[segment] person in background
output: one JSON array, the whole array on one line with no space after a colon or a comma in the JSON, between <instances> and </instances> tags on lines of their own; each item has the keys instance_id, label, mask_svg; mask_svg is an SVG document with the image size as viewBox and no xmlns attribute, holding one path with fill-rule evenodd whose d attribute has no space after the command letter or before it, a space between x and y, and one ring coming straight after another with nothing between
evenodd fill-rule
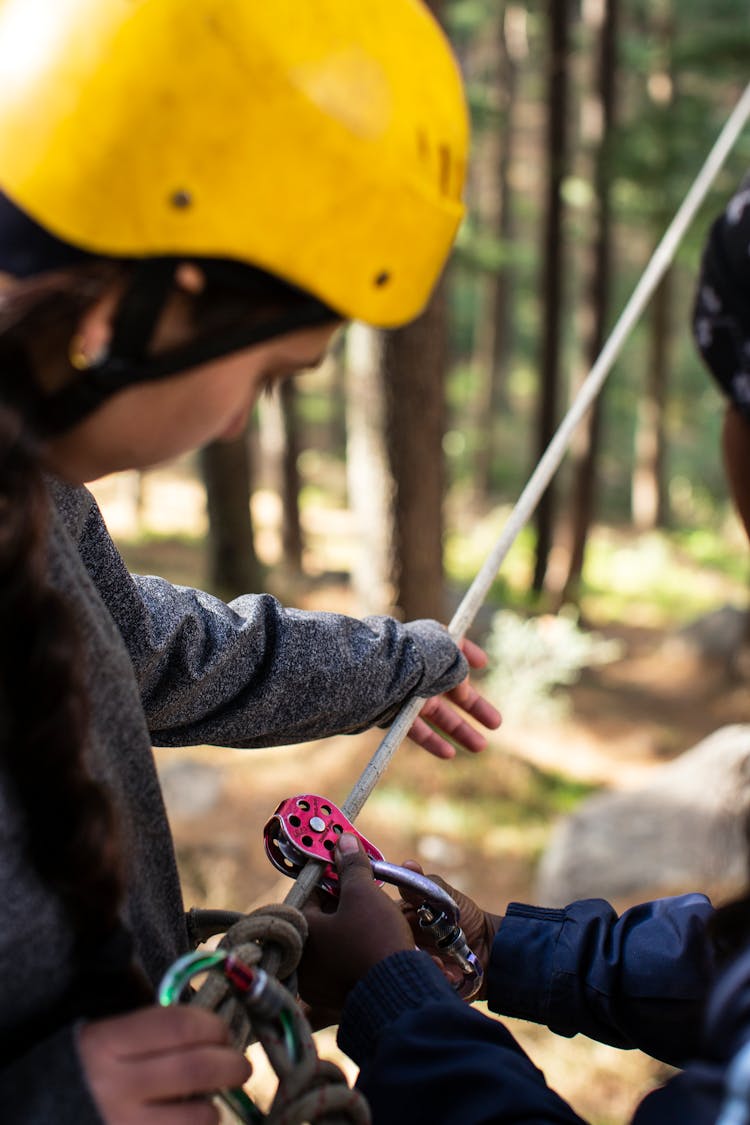
<instances>
[{"instance_id":1,"label":"person in background","mask_svg":"<svg viewBox=\"0 0 750 1125\"><path fill-rule=\"evenodd\" d=\"M704 248L693 310L693 333L698 350L726 400L722 436L725 471L735 505L747 533L750 538L750 179L745 179L725 209L713 222Z\"/></svg>"},{"instance_id":2,"label":"person in background","mask_svg":"<svg viewBox=\"0 0 750 1125\"><path fill-rule=\"evenodd\" d=\"M270 746L387 724L408 697L427 700L412 738L439 757L451 756L454 743L479 751L499 717L467 681L484 656L471 642L458 647L440 624L295 611L260 593L225 604L202 592L128 574L84 482L116 470L148 466L217 439L238 436L260 391L319 361L336 329L352 316L377 326L400 326L421 312L439 275L461 219L468 123L458 68L439 28L419 0L277 0L262 5L247 0L0 0L0 706L0 1119L18 1125L202 1125L219 1120L211 1092L243 1082L249 1069L217 1015L191 1007L161 1009L152 1002L161 974L191 946L151 745Z\"/></svg>"}]
</instances>

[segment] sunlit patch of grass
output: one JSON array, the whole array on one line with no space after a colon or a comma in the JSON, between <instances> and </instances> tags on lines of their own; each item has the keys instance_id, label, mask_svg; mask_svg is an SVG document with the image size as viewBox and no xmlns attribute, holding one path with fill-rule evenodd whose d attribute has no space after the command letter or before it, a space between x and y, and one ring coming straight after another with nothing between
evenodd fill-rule
<instances>
[{"instance_id":1,"label":"sunlit patch of grass","mask_svg":"<svg viewBox=\"0 0 750 1125\"><path fill-rule=\"evenodd\" d=\"M588 541L580 604L586 617L593 620L626 620L630 623L660 627L681 624L726 602L746 602L750 557L745 540L731 528L717 531L708 528L641 533L598 526L593 529ZM510 506L499 507L488 514L471 520L457 505L454 531L447 537L445 553L446 574L453 585L465 589L470 584L500 537L511 512ZM503 562L487 599L489 605L519 608L535 605L530 589L534 563L535 531L528 525L520 533Z\"/></svg>"},{"instance_id":2,"label":"sunlit patch of grass","mask_svg":"<svg viewBox=\"0 0 750 1125\"><path fill-rule=\"evenodd\" d=\"M418 836L434 835L455 840L488 854L537 855L543 848L551 822L558 816L572 809L597 788L589 783L544 770L505 753L492 750L485 753L480 779L474 762L457 759L452 763L449 788L439 788L433 771L412 777L401 783L381 783L368 802L368 813L391 823L408 823Z\"/></svg>"},{"instance_id":3,"label":"sunlit patch of grass","mask_svg":"<svg viewBox=\"0 0 750 1125\"><path fill-rule=\"evenodd\" d=\"M582 601L584 613L599 620L604 618L623 619L635 624L661 625L680 624L727 601L745 601L747 594L747 558L743 565L742 552L708 533L679 533L653 532L634 538L620 536L602 529L593 536L587 554Z\"/></svg>"},{"instance_id":4,"label":"sunlit patch of grass","mask_svg":"<svg viewBox=\"0 0 750 1125\"><path fill-rule=\"evenodd\" d=\"M671 537L678 548L695 564L708 567L745 586L750 572L750 553L743 537L719 533L710 528L702 528L674 532Z\"/></svg>"}]
</instances>

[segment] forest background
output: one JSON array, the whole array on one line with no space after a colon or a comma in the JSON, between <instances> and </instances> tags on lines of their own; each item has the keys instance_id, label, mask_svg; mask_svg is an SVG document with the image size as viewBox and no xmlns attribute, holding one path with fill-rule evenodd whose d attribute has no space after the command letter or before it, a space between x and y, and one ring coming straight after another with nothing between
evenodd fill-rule
<instances>
[{"instance_id":1,"label":"forest background","mask_svg":"<svg viewBox=\"0 0 750 1125\"><path fill-rule=\"evenodd\" d=\"M355 325L340 335L323 368L302 375L260 405L244 439L158 469L97 482L93 487L131 568L231 595L268 589L290 605L447 620L479 566L748 79L750 16L744 0L553 0L547 3L446 0L431 4L451 37L466 78L473 128L466 219L441 286L424 316L406 329L383 333ZM729 644L675 647L697 618L708 619L727 604L746 614L748 546L728 501L720 454L721 399L693 349L690 316L702 246L709 228L750 166L750 131L745 130L532 521L512 550L471 633L492 653L486 687L506 715L505 728L482 759L441 765L404 748L361 818L361 826L394 862L415 855L493 908L532 894L534 870L554 822L594 789L626 787L723 724L748 721L747 679ZM262 855L261 826L281 798L315 787L340 803L378 740L365 736L302 749L245 754L200 748L159 757L189 903L239 908L286 893ZM594 1125L623 1123L641 1092L663 1072L639 1056L558 1039L514 1022L514 1028L556 1085Z\"/></svg>"}]
</instances>

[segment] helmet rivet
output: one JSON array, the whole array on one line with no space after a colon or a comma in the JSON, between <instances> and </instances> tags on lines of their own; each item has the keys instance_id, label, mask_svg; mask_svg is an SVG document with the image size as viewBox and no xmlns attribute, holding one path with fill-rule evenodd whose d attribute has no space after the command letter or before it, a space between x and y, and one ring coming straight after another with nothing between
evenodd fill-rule
<instances>
[{"instance_id":1,"label":"helmet rivet","mask_svg":"<svg viewBox=\"0 0 750 1125\"><path fill-rule=\"evenodd\" d=\"M381 271L375 278L375 286L382 287L389 282L391 274L387 271Z\"/></svg>"},{"instance_id":2,"label":"helmet rivet","mask_svg":"<svg viewBox=\"0 0 750 1125\"><path fill-rule=\"evenodd\" d=\"M170 201L172 206L178 209L185 209L192 205L192 196L188 191L182 190L177 190L172 195Z\"/></svg>"}]
</instances>

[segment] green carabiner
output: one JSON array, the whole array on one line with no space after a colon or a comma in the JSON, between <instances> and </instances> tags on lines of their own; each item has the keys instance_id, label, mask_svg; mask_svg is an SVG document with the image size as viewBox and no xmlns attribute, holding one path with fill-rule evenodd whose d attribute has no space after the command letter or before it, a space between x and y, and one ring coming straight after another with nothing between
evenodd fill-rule
<instances>
[{"instance_id":1,"label":"green carabiner","mask_svg":"<svg viewBox=\"0 0 750 1125\"><path fill-rule=\"evenodd\" d=\"M186 986L192 978L205 972L214 970L223 966L229 955L223 949L207 952L196 952L184 955L176 960L164 975L160 983L157 994L159 1004L166 1007L179 1003ZM264 1115L241 1088L217 1091L216 1097L224 1103L244 1125L260 1125L265 1119Z\"/></svg>"}]
</instances>

